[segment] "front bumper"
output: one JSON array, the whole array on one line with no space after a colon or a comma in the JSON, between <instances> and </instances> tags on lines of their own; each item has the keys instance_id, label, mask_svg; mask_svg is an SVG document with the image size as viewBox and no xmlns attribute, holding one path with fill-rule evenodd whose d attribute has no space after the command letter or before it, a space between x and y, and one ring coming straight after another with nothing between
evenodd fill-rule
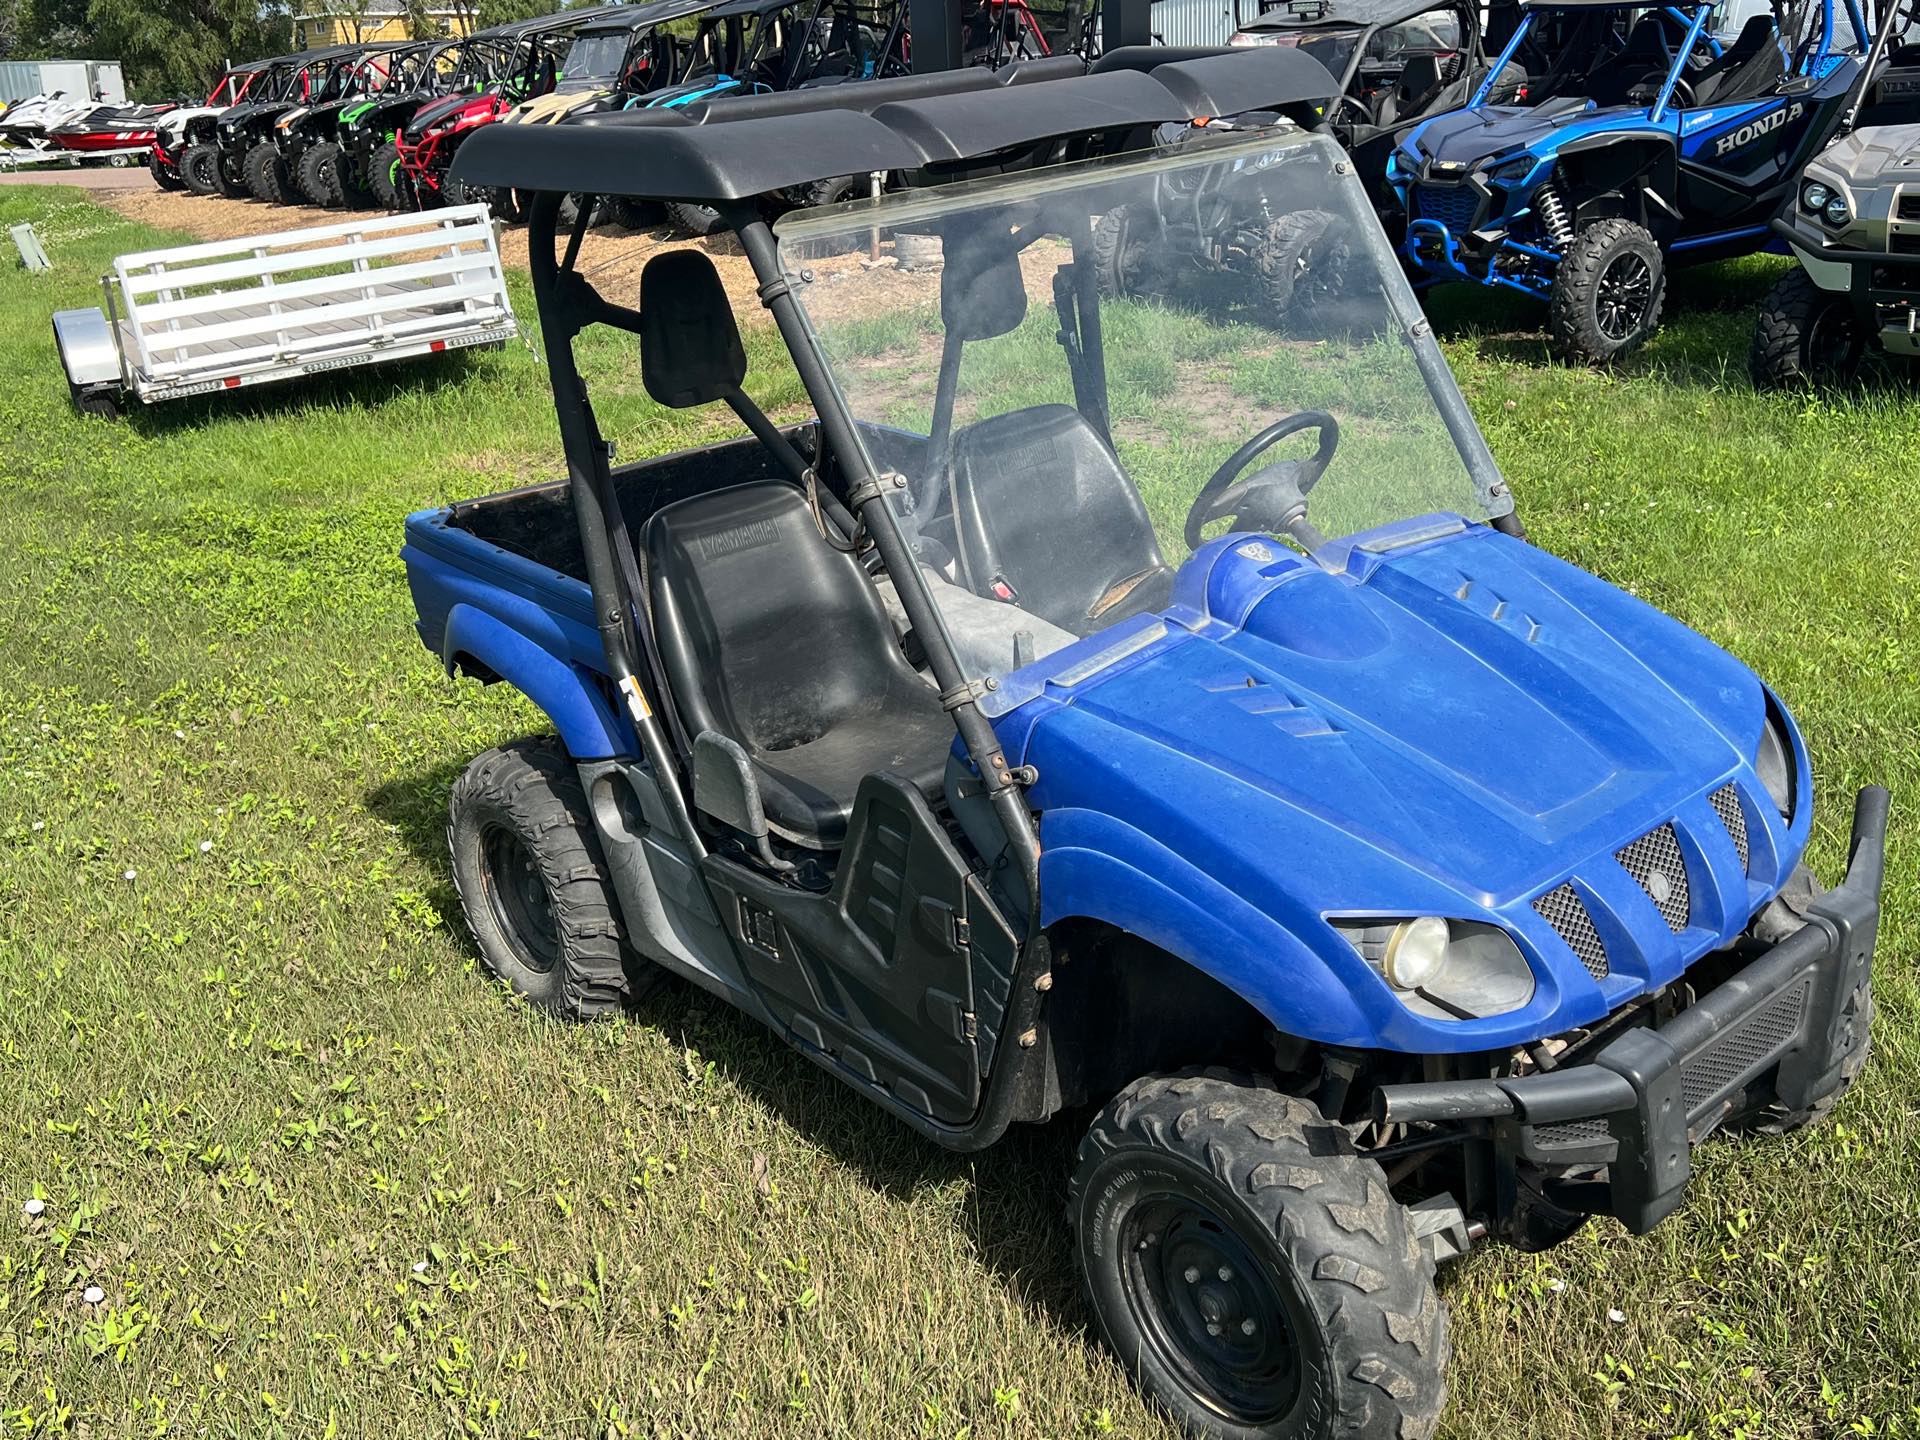
<instances>
[{"instance_id":1,"label":"front bumper","mask_svg":"<svg viewBox=\"0 0 1920 1440\"><path fill-rule=\"evenodd\" d=\"M1888 793L1870 786L1856 798L1848 872L1842 884L1810 904L1806 923L1662 1025L1629 1029L1606 1043L1587 1061L1527 1076L1387 1086L1375 1093L1375 1116L1383 1122L1490 1122L1496 1151L1548 1169L1604 1165L1606 1184L1593 1186L1593 1211L1613 1214L1635 1233L1646 1231L1678 1206L1690 1177L1692 1149L1732 1116L1736 1103L1747 1109L1771 1102L1800 1111L1838 1090L1849 1045L1847 1003L1869 981L1883 875Z\"/></svg>"},{"instance_id":2,"label":"front bumper","mask_svg":"<svg viewBox=\"0 0 1920 1440\"><path fill-rule=\"evenodd\" d=\"M1920 355L1920 231L1911 223L1889 237L1891 242L1915 247L1901 250L1868 251L1835 244L1786 218L1775 218L1770 225L1775 235L1785 241L1815 284L1824 291L1847 294L1869 333L1877 333L1881 344L1893 354Z\"/></svg>"}]
</instances>

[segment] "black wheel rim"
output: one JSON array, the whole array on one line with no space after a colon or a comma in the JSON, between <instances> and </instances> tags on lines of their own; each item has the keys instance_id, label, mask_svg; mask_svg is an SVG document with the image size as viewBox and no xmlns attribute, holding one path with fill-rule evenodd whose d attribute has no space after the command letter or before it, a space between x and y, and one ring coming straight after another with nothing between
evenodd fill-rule
<instances>
[{"instance_id":1,"label":"black wheel rim","mask_svg":"<svg viewBox=\"0 0 1920 1440\"><path fill-rule=\"evenodd\" d=\"M495 922L529 970L545 974L553 969L559 954L559 935L550 896L530 853L518 835L502 826L488 827L481 839L488 901Z\"/></svg>"},{"instance_id":2,"label":"black wheel rim","mask_svg":"<svg viewBox=\"0 0 1920 1440\"><path fill-rule=\"evenodd\" d=\"M1631 339L1642 326L1651 306L1653 291L1653 272L1648 260L1636 251L1617 255L1602 271L1596 287L1596 322L1604 337L1617 342Z\"/></svg>"},{"instance_id":3,"label":"black wheel rim","mask_svg":"<svg viewBox=\"0 0 1920 1440\"><path fill-rule=\"evenodd\" d=\"M1230 1225L1199 1198L1172 1194L1141 1204L1127 1219L1122 1236L1122 1281L1136 1324L1190 1394L1232 1422L1249 1426L1269 1423L1287 1414L1299 1396L1302 1376L1297 1336L1298 1312L1254 1251Z\"/></svg>"},{"instance_id":4,"label":"black wheel rim","mask_svg":"<svg viewBox=\"0 0 1920 1440\"><path fill-rule=\"evenodd\" d=\"M1814 316L1805 341L1807 371L1814 376L1828 377L1844 375L1852 368L1861 344L1849 309L1843 304L1827 306Z\"/></svg>"}]
</instances>

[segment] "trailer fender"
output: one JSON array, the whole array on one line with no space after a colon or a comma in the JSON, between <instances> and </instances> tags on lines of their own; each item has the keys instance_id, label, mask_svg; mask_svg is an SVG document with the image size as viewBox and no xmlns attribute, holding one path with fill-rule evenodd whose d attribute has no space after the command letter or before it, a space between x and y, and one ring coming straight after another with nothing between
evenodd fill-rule
<instances>
[{"instance_id":1,"label":"trailer fender","mask_svg":"<svg viewBox=\"0 0 1920 1440\"><path fill-rule=\"evenodd\" d=\"M632 748L625 738L625 729L587 675L484 610L465 604L455 604L448 613L442 640L442 658L449 671L460 668L506 682L528 697L550 719L571 757L577 761L609 758L629 754Z\"/></svg>"},{"instance_id":2,"label":"trailer fender","mask_svg":"<svg viewBox=\"0 0 1920 1440\"><path fill-rule=\"evenodd\" d=\"M118 386L122 380L119 354L103 310L94 307L56 311L52 318L53 331L61 362L70 384L79 387L106 384Z\"/></svg>"}]
</instances>

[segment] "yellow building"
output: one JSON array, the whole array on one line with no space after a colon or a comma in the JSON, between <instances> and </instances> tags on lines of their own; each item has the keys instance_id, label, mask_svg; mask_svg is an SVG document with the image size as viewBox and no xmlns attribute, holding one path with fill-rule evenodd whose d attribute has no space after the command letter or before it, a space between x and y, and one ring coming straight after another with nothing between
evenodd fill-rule
<instances>
[{"instance_id":1,"label":"yellow building","mask_svg":"<svg viewBox=\"0 0 1920 1440\"><path fill-rule=\"evenodd\" d=\"M296 49L414 38L417 32L410 26L407 6L390 0L320 0L324 7L295 15L294 44ZM414 12L426 18L425 38L468 35L473 29L477 4L453 2L430 4Z\"/></svg>"}]
</instances>

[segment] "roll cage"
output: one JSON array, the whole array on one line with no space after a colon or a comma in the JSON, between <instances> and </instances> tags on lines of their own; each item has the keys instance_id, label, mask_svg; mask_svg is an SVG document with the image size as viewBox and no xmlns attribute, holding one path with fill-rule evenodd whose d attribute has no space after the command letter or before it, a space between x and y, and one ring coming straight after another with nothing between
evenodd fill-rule
<instances>
[{"instance_id":1,"label":"roll cage","mask_svg":"<svg viewBox=\"0 0 1920 1440\"><path fill-rule=\"evenodd\" d=\"M770 471L798 483L843 534L865 533L894 583L946 712L979 778L978 801L998 835L1006 882L1026 920L1000 1034L1021 1036L1037 1017L1048 950L1039 928L1037 831L1021 790L1031 779L1010 766L979 700L993 685L967 672L888 498L905 481L877 469L784 274L763 197L851 173L888 171L918 185L1139 149L1153 125L1267 109L1311 125L1333 88L1323 66L1282 50L1168 57L1142 46L1115 51L1093 65L1064 56L990 72L975 68L652 110L595 114L561 127L492 127L476 136L454 163L461 184L531 192L529 252L578 535L613 702L623 710L659 790L668 830L698 865L709 859L712 833L694 822L694 778L716 753L705 736L689 737L675 701L610 456L574 355L574 338L597 324L639 335L643 353L691 343L682 359L648 378L678 388L658 398L680 405L726 402L764 449ZM779 430L739 387L745 370L731 316L682 307L674 298L699 288L680 280L643 281L639 310L608 301L575 266L595 198L603 196L709 205L737 236L818 418L809 440ZM935 1114L867 1085L877 1101L946 1145L969 1150L993 1143L1013 1119L1040 1111L1038 1055L1022 1041L993 1066L971 1117ZM1053 291L1075 390L1095 405L1104 382L1097 298L1070 277ZM807 911L809 925L855 924L818 896L745 880L767 906ZM1091 287L1091 226L1081 219L1071 269ZM573 229L561 237L557 219L566 194L582 196ZM676 251L652 261L687 261L713 275L698 252ZM861 820L855 815L846 853L858 852ZM868 774L860 794L889 780Z\"/></svg>"},{"instance_id":2,"label":"roll cage","mask_svg":"<svg viewBox=\"0 0 1920 1440\"><path fill-rule=\"evenodd\" d=\"M1714 7L1710 0L1657 6L1636 5L1617 0L1523 0L1519 21L1469 106L1487 105L1497 77L1510 62L1527 65L1529 104L1576 94L1604 105L1647 100L1650 120L1660 121L1675 102L1688 106L1750 98L1777 81L1818 79L1835 50L1835 0L1773 0L1770 34L1766 16L1754 16L1733 46L1725 46L1706 28ZM1859 50L1868 50L1872 40L1857 0L1846 0L1847 17Z\"/></svg>"}]
</instances>

